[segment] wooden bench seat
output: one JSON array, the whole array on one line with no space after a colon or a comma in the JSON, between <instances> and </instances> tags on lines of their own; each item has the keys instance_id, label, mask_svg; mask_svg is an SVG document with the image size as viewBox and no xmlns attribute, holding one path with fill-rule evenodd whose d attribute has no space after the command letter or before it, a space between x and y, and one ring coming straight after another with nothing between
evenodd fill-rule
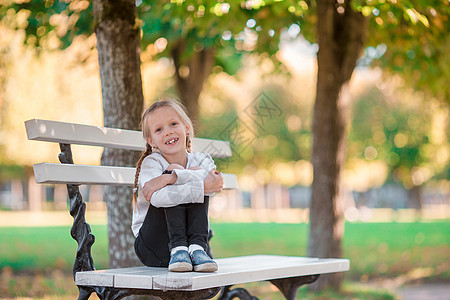
<instances>
[{"instance_id":1,"label":"wooden bench seat","mask_svg":"<svg viewBox=\"0 0 450 300\"><path fill-rule=\"evenodd\" d=\"M81 165L73 164L70 144L105 147L141 151L145 148L142 132L44 120L34 119L25 122L28 139L33 140L59 143L61 149L60 160L63 164L47 163L38 163L33 166L37 183L49 184L67 184L70 203L70 213L75 218L71 231L78 244L78 248L73 270L75 282L79 289L80 294L78 299L87 299L94 291L102 299L119 299L131 295L151 295L166 299L211 299L221 290L220 300L238 299L257 299L241 288L230 289L230 285L259 281L269 281L279 288L287 299L295 299L298 287L316 280L322 274L349 271L350 262L346 259L325 259L301 257L266 255L256 255L216 259L220 269L213 273L170 273L167 268L138 267L115 269L95 270L90 252L94 237L90 231L90 227L85 221L85 206L78 188L79 184L118 185L132 186L134 181L135 167L125 167ZM206 152L217 158L226 158L232 155L229 141L195 138L193 142L193 150L197 152ZM224 189L236 189L238 185L235 174L224 174Z\"/></svg>"},{"instance_id":2,"label":"wooden bench seat","mask_svg":"<svg viewBox=\"0 0 450 300\"><path fill-rule=\"evenodd\" d=\"M169 272L167 268L160 268L140 267L78 272L75 281L77 285L109 286L108 287L168 290L194 291L219 286L224 286L289 277L347 271L349 270L350 262L346 259L325 259L301 257L266 255L253 255L246 256L216 259L220 269L213 273L200 273L196 272L178 273Z\"/></svg>"}]
</instances>

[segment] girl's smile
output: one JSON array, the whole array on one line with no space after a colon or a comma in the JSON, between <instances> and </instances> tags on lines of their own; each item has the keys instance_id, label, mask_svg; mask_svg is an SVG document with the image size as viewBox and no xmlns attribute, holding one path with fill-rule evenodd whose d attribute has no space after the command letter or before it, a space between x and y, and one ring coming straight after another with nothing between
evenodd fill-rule
<instances>
[{"instance_id":1,"label":"girl's smile","mask_svg":"<svg viewBox=\"0 0 450 300\"><path fill-rule=\"evenodd\" d=\"M179 138L172 138L164 143L167 145L171 145L174 144L179 141Z\"/></svg>"}]
</instances>

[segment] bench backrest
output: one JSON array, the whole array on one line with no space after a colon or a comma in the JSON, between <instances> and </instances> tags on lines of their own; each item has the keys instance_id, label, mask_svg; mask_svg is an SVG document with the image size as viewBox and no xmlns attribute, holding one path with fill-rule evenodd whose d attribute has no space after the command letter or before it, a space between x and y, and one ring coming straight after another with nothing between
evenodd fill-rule
<instances>
[{"instance_id":1,"label":"bench backrest","mask_svg":"<svg viewBox=\"0 0 450 300\"><path fill-rule=\"evenodd\" d=\"M140 131L127 130L53 121L33 119L25 122L28 139L33 140L52 142L63 144L70 144L96 146L121 149L141 151L145 149L145 142ZM135 168L129 167L98 166L86 165L78 165L47 163L38 163L33 166L36 182L52 184L60 183L65 184L131 185L134 183ZM194 152L208 152L212 157L221 158L229 157L232 155L230 145L228 141L223 141L210 139L194 138L192 144ZM235 174L223 174L224 180L224 189L232 189L237 188L237 180Z\"/></svg>"}]
</instances>

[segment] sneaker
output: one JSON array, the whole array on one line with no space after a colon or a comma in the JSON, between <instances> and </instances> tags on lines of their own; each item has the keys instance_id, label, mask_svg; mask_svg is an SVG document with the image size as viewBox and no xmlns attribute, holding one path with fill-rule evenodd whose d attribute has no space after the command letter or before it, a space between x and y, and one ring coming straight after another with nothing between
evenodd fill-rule
<instances>
[{"instance_id":1,"label":"sneaker","mask_svg":"<svg viewBox=\"0 0 450 300\"><path fill-rule=\"evenodd\" d=\"M192 271L193 268L189 254L186 250L180 250L171 255L171 256L168 268L170 272L188 272Z\"/></svg>"},{"instance_id":2,"label":"sneaker","mask_svg":"<svg viewBox=\"0 0 450 300\"><path fill-rule=\"evenodd\" d=\"M199 272L214 272L218 270L218 266L216 262L211 259L206 253L205 251L201 250L195 250L191 255L191 260L194 267L194 271Z\"/></svg>"}]
</instances>

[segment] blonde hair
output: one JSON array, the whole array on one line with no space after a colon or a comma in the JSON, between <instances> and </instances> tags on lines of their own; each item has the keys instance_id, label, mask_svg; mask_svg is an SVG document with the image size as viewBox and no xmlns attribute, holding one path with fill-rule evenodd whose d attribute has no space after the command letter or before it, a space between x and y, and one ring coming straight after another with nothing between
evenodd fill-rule
<instances>
[{"instance_id":1,"label":"blonde hair","mask_svg":"<svg viewBox=\"0 0 450 300\"><path fill-rule=\"evenodd\" d=\"M186 148L188 152L192 152L192 139L194 136L194 130L193 125L191 120L188 116L186 112L186 108L173 96L168 96L161 98L156 102L151 105L143 114L141 120L141 128L145 141L150 137L150 133L149 129L147 125L147 121L151 113L155 111L159 108L166 107L170 107L174 109L184 123L185 126L186 124L189 128L189 134L186 138ZM146 142L146 149L142 153L136 165L136 170L133 193L133 205L135 208L137 201L138 185L138 181L142 163L145 158L152 153L152 147Z\"/></svg>"}]
</instances>

